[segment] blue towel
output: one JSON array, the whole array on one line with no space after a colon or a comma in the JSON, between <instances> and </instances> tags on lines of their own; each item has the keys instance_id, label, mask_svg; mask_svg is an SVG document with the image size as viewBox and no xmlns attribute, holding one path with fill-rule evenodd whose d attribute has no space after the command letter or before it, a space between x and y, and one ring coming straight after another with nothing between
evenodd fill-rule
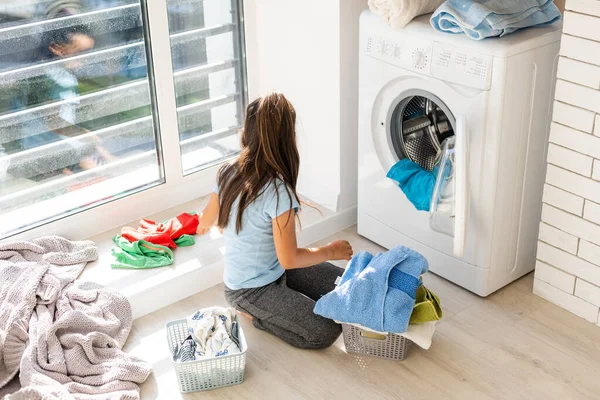
<instances>
[{"instance_id":1,"label":"blue towel","mask_svg":"<svg viewBox=\"0 0 600 400\"><path fill-rule=\"evenodd\" d=\"M436 181L437 167L431 172L424 169L418 164L406 158L397 162L390 170L387 174L387 177L397 182L409 201L414 205L417 210L424 211L430 211L430 204L434 188Z\"/></svg>"},{"instance_id":2,"label":"blue towel","mask_svg":"<svg viewBox=\"0 0 600 400\"><path fill-rule=\"evenodd\" d=\"M435 30L442 32L457 34L465 34L472 39L479 40L489 37L502 36L523 28L551 23L561 18L561 13L552 0L446 0L433 14L430 21Z\"/></svg>"},{"instance_id":3,"label":"blue towel","mask_svg":"<svg viewBox=\"0 0 600 400\"><path fill-rule=\"evenodd\" d=\"M427 260L421 255L415 251L405 247L397 247L387 252L374 255L363 251L353 257L343 275L339 285L331 292L325 295L317 301L314 311L318 315L341 322L357 324L376 331L383 332L402 333L406 331L415 303L416 292L420 285L420 276L428 270Z\"/></svg>"}]
</instances>

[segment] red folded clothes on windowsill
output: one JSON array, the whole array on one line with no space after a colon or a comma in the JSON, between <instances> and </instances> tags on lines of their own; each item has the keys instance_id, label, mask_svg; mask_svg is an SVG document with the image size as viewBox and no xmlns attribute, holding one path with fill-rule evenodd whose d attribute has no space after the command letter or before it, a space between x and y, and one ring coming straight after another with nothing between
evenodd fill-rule
<instances>
[{"instance_id":1,"label":"red folded clothes on windowsill","mask_svg":"<svg viewBox=\"0 0 600 400\"><path fill-rule=\"evenodd\" d=\"M151 243L172 248L177 248L179 239L188 235L195 235L199 222L199 217L197 214L183 213L163 223L159 223L146 219L140 220L140 227L136 229L129 227L124 227L121 232L122 237L133 243L140 240L144 240Z\"/></svg>"}]
</instances>

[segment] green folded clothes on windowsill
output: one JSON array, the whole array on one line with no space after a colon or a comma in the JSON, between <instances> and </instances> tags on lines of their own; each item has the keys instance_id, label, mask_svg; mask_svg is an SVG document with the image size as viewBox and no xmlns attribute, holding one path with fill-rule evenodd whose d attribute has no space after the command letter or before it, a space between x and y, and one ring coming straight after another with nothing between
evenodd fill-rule
<instances>
[{"instance_id":1,"label":"green folded clothes on windowsill","mask_svg":"<svg viewBox=\"0 0 600 400\"><path fill-rule=\"evenodd\" d=\"M439 298L422 284L417 290L415 300L415 304L410 319L410 324L420 324L428 322L437 321L442 318L442 310Z\"/></svg>"},{"instance_id":2,"label":"green folded clothes on windowsill","mask_svg":"<svg viewBox=\"0 0 600 400\"><path fill-rule=\"evenodd\" d=\"M119 234L112 239L117 244L118 248L112 248L112 254L116 260L112 263L111 267L121 269L147 269L161 267L171 265L174 259L173 251L167 247L158 245L142 240L130 242ZM184 238L179 246L188 246L194 244L194 238L190 235L191 242L189 238ZM177 240L181 240L182 237Z\"/></svg>"},{"instance_id":3,"label":"green folded clothes on windowsill","mask_svg":"<svg viewBox=\"0 0 600 400\"><path fill-rule=\"evenodd\" d=\"M175 244L179 247L184 247L191 246L195 244L195 240L194 236L186 234L183 235L176 239L174 239Z\"/></svg>"}]
</instances>

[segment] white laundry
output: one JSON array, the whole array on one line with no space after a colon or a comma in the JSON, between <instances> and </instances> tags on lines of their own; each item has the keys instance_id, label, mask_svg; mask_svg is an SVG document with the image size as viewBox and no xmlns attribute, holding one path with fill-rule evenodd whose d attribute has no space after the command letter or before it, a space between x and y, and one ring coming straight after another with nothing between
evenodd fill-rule
<instances>
[{"instance_id":1,"label":"white laundry","mask_svg":"<svg viewBox=\"0 0 600 400\"><path fill-rule=\"evenodd\" d=\"M397 334L409 340L425 350L429 349L432 343L432 338L434 334L435 330L435 326L437 321L433 321L420 324L409 324L406 332ZM366 331L385 335L390 334L387 332L378 332L368 328L362 326L358 324L348 324L354 326L362 330ZM338 323L342 322L336 321Z\"/></svg>"},{"instance_id":2,"label":"white laundry","mask_svg":"<svg viewBox=\"0 0 600 400\"><path fill-rule=\"evenodd\" d=\"M432 338L435 331L436 321L429 322L418 324L409 324L407 331L401 334L400 335L411 341L420 347L426 350L429 349L432 343Z\"/></svg>"},{"instance_id":3,"label":"white laundry","mask_svg":"<svg viewBox=\"0 0 600 400\"><path fill-rule=\"evenodd\" d=\"M230 336L231 332L232 326L237 317L235 309L231 308L213 307L200 310L192 316L187 318L188 328L188 332L193 338L197 345L195 354L196 359L216 357L240 353L240 349Z\"/></svg>"},{"instance_id":4,"label":"white laundry","mask_svg":"<svg viewBox=\"0 0 600 400\"><path fill-rule=\"evenodd\" d=\"M437 9L445 0L369 0L368 4L372 12L381 17L390 24L393 29L403 29L411 20L420 15L431 13Z\"/></svg>"}]
</instances>

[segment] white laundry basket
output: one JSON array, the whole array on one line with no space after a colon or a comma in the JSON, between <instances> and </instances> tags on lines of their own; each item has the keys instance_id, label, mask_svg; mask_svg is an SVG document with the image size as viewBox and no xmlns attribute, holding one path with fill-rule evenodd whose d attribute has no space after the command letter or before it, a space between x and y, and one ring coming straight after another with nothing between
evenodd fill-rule
<instances>
[{"instance_id":1,"label":"white laundry basket","mask_svg":"<svg viewBox=\"0 0 600 400\"><path fill-rule=\"evenodd\" d=\"M404 337L399 335L390 333L386 334L379 334L363 330L355 326L346 324L342 324L344 342L347 352L362 354L392 360L402 361L406 358L412 342Z\"/></svg>"},{"instance_id":2,"label":"white laundry basket","mask_svg":"<svg viewBox=\"0 0 600 400\"><path fill-rule=\"evenodd\" d=\"M239 327L240 353L231 355L184 362L173 362L174 367L180 390L183 393L200 391L225 387L239 384L243 382L245 369L247 344L243 330L240 323ZM166 325L167 337L170 353L173 356L176 347L184 341L189 335L187 322L186 318L170 322Z\"/></svg>"}]
</instances>

